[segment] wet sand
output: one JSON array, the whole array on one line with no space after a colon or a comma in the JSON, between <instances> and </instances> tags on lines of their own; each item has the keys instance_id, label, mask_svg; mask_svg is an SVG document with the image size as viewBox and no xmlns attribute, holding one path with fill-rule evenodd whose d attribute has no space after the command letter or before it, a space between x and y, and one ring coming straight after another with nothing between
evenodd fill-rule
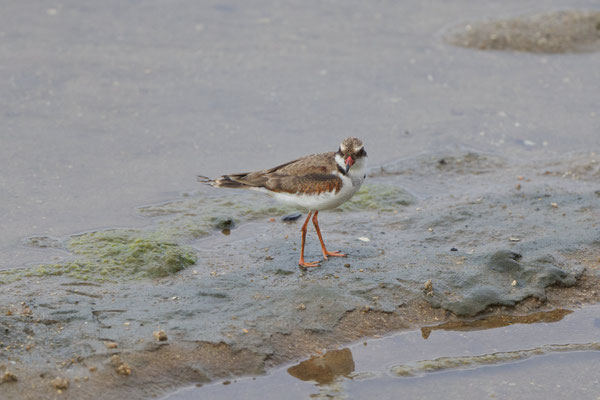
<instances>
[{"instance_id":1,"label":"wet sand","mask_svg":"<svg viewBox=\"0 0 600 400\"><path fill-rule=\"evenodd\" d=\"M3 13L0 52L6 60L2 147L0 265L0 389L6 398L145 398L165 395L185 386L259 375L359 340L400 331L423 338L522 323L537 323L540 330L571 316L570 312L598 301L600 171L597 98L600 80L597 52L578 53L581 42L559 55L504 51L480 51L448 44L454 28L481 22L483 37L494 27L536 29L531 21L557 21L554 2L536 3L437 3L422 7L383 3L374 8L361 3L319 4L306 8L264 1L261 5L223 4L174 7L151 3L139 8L109 2L95 9L69 2L54 8L33 3L12 5ZM364 189L340 209L320 216L327 246L350 254L307 271L297 269L300 223L280 220L292 211L255 194L199 187L194 177L267 167L312 152L334 150L341 138L351 135L364 139L372 167ZM330 366L316 372L307 364L291 368L293 379L322 381L324 395L342 396L337 376L352 376L358 365L355 347L311 362ZM414 345L423 356L397 360L387 373L422 376L422 362L434 364L449 354ZM358 395L382 387L382 399L396 391L397 380L356 377L348 392ZM596 362L594 344L572 341L564 357L587 366ZM514 343L497 357L510 371L516 360L542 361ZM483 365L490 350L452 354L455 363ZM442 378L450 396L461 397L461 371ZM555 358L562 351L551 338L532 343ZM312 231L307 243L307 260L321 255ZM561 374L542 365L540 379L547 383ZM485 24L491 15L503 15L501 25ZM383 354L372 352L374 365L386 363ZM220 384L206 389L226 396L225 386ZM481 332L482 338L503 334L501 329ZM513 393L491 385L489 393ZM567 34L576 17L564 19ZM425 391L415 378L412 391ZM461 340L449 336L449 348ZM298 395L314 389L310 382Z\"/></svg>"},{"instance_id":2,"label":"wet sand","mask_svg":"<svg viewBox=\"0 0 600 400\"><path fill-rule=\"evenodd\" d=\"M576 395L593 399L598 393L598 380L595 369L600 361L598 337L598 307L591 306L573 312L558 309L550 312L533 313L528 317L507 318L499 325L496 319L484 321L476 327L468 324L458 324L428 336L421 336L417 330L362 342L314 356L297 364L276 369L264 377L225 380L205 386L185 388L164 398L171 400L195 399L201 397L216 399L239 398L256 398L277 399L283 391L289 399L322 398L363 398L375 396L384 399L397 398L400 391L405 397L431 399L439 398L441 387L449 398L525 398L540 399Z\"/></svg>"}]
</instances>

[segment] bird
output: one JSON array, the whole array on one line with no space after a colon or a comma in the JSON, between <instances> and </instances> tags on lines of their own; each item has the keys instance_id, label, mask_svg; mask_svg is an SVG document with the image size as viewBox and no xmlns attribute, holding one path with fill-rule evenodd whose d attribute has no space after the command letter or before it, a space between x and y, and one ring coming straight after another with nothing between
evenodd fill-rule
<instances>
[{"instance_id":1,"label":"bird","mask_svg":"<svg viewBox=\"0 0 600 400\"><path fill-rule=\"evenodd\" d=\"M304 252L308 223L311 218L321 245L324 261L331 257L346 257L347 255L339 251L327 251L318 223L318 215L320 211L334 209L350 199L359 189L366 177L367 155L361 140L350 136L342 141L337 151L309 155L268 169L252 172L227 174L218 179L212 179L199 175L198 180L205 184L219 188L247 189L267 194L279 202L309 211L301 230L301 251L298 265L303 268L320 266L320 261L308 262L304 260Z\"/></svg>"}]
</instances>

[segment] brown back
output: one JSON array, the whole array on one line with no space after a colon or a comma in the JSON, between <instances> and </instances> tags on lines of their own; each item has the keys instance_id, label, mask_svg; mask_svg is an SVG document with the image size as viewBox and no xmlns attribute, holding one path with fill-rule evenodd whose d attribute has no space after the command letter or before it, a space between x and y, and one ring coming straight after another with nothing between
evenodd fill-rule
<instances>
[{"instance_id":1,"label":"brown back","mask_svg":"<svg viewBox=\"0 0 600 400\"><path fill-rule=\"evenodd\" d=\"M337 169L334 152L328 152L319 154L311 155L265 170L247 173L225 175L223 178L231 180L250 187L262 187L275 192L279 192L312 194L321 193L324 191L339 191L342 184L341 178L331 172Z\"/></svg>"}]
</instances>

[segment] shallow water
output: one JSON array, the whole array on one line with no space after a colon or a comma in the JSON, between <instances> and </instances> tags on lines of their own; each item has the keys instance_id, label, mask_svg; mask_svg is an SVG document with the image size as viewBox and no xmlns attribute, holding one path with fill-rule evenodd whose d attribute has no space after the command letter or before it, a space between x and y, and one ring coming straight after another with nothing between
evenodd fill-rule
<instances>
[{"instance_id":1,"label":"shallow water","mask_svg":"<svg viewBox=\"0 0 600 400\"><path fill-rule=\"evenodd\" d=\"M566 315L557 321L544 323L516 323L501 328L481 326L477 330L435 331L425 339L421 331L412 331L354 344L339 350L333 350L297 364L276 369L264 377L231 379L199 387L185 388L162 399L166 400L187 400L203 398L220 399L279 399L283 392L288 399L325 398L378 398L382 399L409 398L437 399L523 398L539 399L572 397L595 399L600 393L600 381L596 370L600 367L600 306L588 306ZM416 366L420 363L425 366L413 369L411 375L399 374L409 366ZM434 360L440 361L437 367L432 366ZM466 363L465 358L476 360Z\"/></svg>"}]
</instances>

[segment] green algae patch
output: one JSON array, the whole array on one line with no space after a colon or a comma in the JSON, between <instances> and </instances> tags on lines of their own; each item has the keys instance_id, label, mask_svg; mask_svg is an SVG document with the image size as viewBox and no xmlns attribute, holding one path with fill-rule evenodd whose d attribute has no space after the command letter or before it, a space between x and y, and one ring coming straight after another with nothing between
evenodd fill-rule
<instances>
[{"instance_id":1,"label":"green algae patch","mask_svg":"<svg viewBox=\"0 0 600 400\"><path fill-rule=\"evenodd\" d=\"M28 269L0 271L0 284L10 283L19 280L23 277L36 277L65 276L76 279L98 281L119 281L143 278L156 278L165 277L176 273L196 263L197 257L194 250L165 239L161 233L135 230L108 230L87 233L69 238L66 243L66 247L74 256L73 260L55 264L44 264Z\"/></svg>"},{"instance_id":2,"label":"green algae patch","mask_svg":"<svg viewBox=\"0 0 600 400\"><path fill-rule=\"evenodd\" d=\"M89 233L73 237L67 242L67 249L77 257L76 261L59 266L58 269L65 273L86 279L102 278L112 280L119 280L133 278L155 278L168 276L184 269L198 261L195 252L191 249L181 246L174 242L163 239L159 234L130 230L109 230Z\"/></svg>"},{"instance_id":3,"label":"green algae patch","mask_svg":"<svg viewBox=\"0 0 600 400\"><path fill-rule=\"evenodd\" d=\"M0 271L0 285L9 284L15 282L20 281L24 278L55 276L64 274L64 267L61 265L54 265L46 264L31 268L20 268Z\"/></svg>"},{"instance_id":4,"label":"green algae patch","mask_svg":"<svg viewBox=\"0 0 600 400\"><path fill-rule=\"evenodd\" d=\"M4 270L0 270L0 285L8 284L17 281L19 281L24 275L23 269L2 269Z\"/></svg>"},{"instance_id":5,"label":"green algae patch","mask_svg":"<svg viewBox=\"0 0 600 400\"><path fill-rule=\"evenodd\" d=\"M377 183L373 184L364 184L361 188L350 200L339 207L338 210L346 212L363 211L377 211L392 212L414 203L415 200L413 196L398 186Z\"/></svg>"}]
</instances>

